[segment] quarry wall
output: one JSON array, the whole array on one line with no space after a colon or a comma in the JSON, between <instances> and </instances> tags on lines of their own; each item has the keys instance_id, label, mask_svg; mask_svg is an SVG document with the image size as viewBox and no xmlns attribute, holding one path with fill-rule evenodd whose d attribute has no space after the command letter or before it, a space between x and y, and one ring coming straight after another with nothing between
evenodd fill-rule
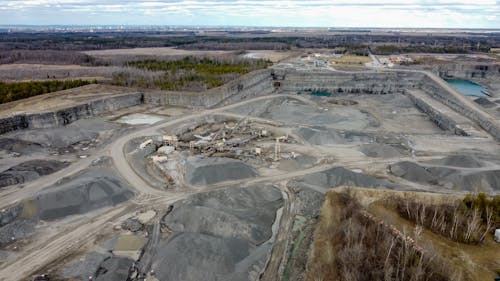
<instances>
[{"instance_id":1,"label":"quarry wall","mask_svg":"<svg viewBox=\"0 0 500 281\"><path fill-rule=\"evenodd\" d=\"M445 89L441 87L430 78L428 76L424 76L424 77L419 84L419 88L428 94L428 95L446 105L457 112L473 121L498 141L500 141L500 127L495 123L489 120L472 108L468 107L452 95Z\"/></svg>"},{"instance_id":2,"label":"quarry wall","mask_svg":"<svg viewBox=\"0 0 500 281\"><path fill-rule=\"evenodd\" d=\"M143 95L139 93L135 93L104 98L90 101L86 103L76 105L71 107L45 112L20 114L2 119L0 119L0 134L6 133L12 131L22 129L51 128L54 127L63 126L73 122L79 119L90 117L110 111L128 107L142 103Z\"/></svg>"},{"instance_id":3,"label":"quarry wall","mask_svg":"<svg viewBox=\"0 0 500 281\"><path fill-rule=\"evenodd\" d=\"M280 85L280 92L288 94L295 94L301 92L319 92L342 93L388 94L391 93L402 92L406 89L416 87L418 81L422 75L417 75L413 73L397 72L357 72L305 71L283 70L278 70L274 73L278 78Z\"/></svg>"},{"instance_id":4,"label":"quarry wall","mask_svg":"<svg viewBox=\"0 0 500 281\"><path fill-rule=\"evenodd\" d=\"M194 93L192 92L173 92L150 94L135 93L103 98L91 101L66 108L53 111L20 114L2 119L0 119L0 134L21 129L52 128L66 125L83 118L86 118L107 112L145 103L159 105L172 105L194 107L208 108L216 106L229 104L241 100L253 97L271 94L273 90L271 76L271 70L266 69L253 72L245 75L221 87L215 88L205 92Z\"/></svg>"},{"instance_id":5,"label":"quarry wall","mask_svg":"<svg viewBox=\"0 0 500 281\"><path fill-rule=\"evenodd\" d=\"M483 79L491 79L500 77L500 65L498 64L486 63L482 64L472 63L468 64L464 63L457 64L443 64L435 65L430 68L431 71L437 74L441 77L446 78L450 77L475 80L476 79L480 80Z\"/></svg>"},{"instance_id":6,"label":"quarry wall","mask_svg":"<svg viewBox=\"0 0 500 281\"><path fill-rule=\"evenodd\" d=\"M138 93L115 96L94 100L71 107L54 111L22 114L0 119L0 134L20 129L37 128L47 128L63 126L82 118L86 118L107 112L145 103L159 105L173 105L200 108L208 108L225 105L246 99L270 94L278 90L282 93L291 94L320 91L332 93L350 93L381 94L404 93L409 89L421 89L430 96L472 120L496 139L500 141L500 129L497 123L487 119L473 108L465 105L421 71L377 71L355 72L339 72L311 70L303 71L292 69L264 69L247 74L221 87L215 88L205 92L195 93L175 92L142 94ZM418 108L429 115L434 122L444 129L451 130L460 135L464 134L452 119L437 111L423 101L424 100L409 96ZM488 71L499 71L490 67Z\"/></svg>"},{"instance_id":7,"label":"quarry wall","mask_svg":"<svg viewBox=\"0 0 500 281\"><path fill-rule=\"evenodd\" d=\"M191 107L209 108L221 105L226 105L241 100L253 97L271 94L273 90L271 76L271 70L265 69L247 74L221 87L215 88L202 93L184 92L172 92L152 94L144 94L144 102L149 104L164 105L186 106Z\"/></svg>"},{"instance_id":8,"label":"quarry wall","mask_svg":"<svg viewBox=\"0 0 500 281\"><path fill-rule=\"evenodd\" d=\"M457 126L457 122L451 118L444 114L422 99L417 97L409 92L405 92L405 94L415 105L419 110L427 114L432 121L435 122L437 126L444 130L450 131L457 135L465 136L469 135L465 131Z\"/></svg>"}]
</instances>

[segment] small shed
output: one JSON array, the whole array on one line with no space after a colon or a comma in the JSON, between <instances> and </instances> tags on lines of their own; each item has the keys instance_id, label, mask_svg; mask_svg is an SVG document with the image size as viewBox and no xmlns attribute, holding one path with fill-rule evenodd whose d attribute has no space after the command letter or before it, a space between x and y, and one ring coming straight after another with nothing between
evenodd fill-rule
<instances>
[{"instance_id":1,"label":"small shed","mask_svg":"<svg viewBox=\"0 0 500 281\"><path fill-rule=\"evenodd\" d=\"M496 229L495 231L494 238L497 243L500 243L500 229Z\"/></svg>"}]
</instances>

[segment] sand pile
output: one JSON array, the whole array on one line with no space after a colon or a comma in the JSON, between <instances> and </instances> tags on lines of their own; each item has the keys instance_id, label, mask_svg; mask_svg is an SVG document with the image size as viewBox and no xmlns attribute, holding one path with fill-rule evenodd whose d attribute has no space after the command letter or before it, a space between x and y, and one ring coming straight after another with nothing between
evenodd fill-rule
<instances>
[{"instance_id":1,"label":"sand pile","mask_svg":"<svg viewBox=\"0 0 500 281\"><path fill-rule=\"evenodd\" d=\"M199 186L213 184L226 181L243 179L258 176L258 172L250 166L239 160L228 158L211 157L203 158L195 156L196 157L191 157L186 160L185 169L185 180L190 184Z\"/></svg>"},{"instance_id":2,"label":"sand pile","mask_svg":"<svg viewBox=\"0 0 500 281\"><path fill-rule=\"evenodd\" d=\"M266 258L272 247L272 243L268 241L272 236L272 228L278 208L282 205L281 191L271 186L256 186L244 188L232 188L193 195L188 199L174 204L172 212L163 219L163 223L173 232L168 240L160 242L154 258L152 268L156 273L156 277L160 280L183 280L188 281L203 280L207 281L226 280L254 280L263 268Z\"/></svg>"},{"instance_id":3,"label":"sand pile","mask_svg":"<svg viewBox=\"0 0 500 281\"><path fill-rule=\"evenodd\" d=\"M18 184L34 180L42 176L46 175L51 174L69 165L69 162L64 162L53 160L31 160L17 165L10 168L0 173L0 187Z\"/></svg>"}]
</instances>

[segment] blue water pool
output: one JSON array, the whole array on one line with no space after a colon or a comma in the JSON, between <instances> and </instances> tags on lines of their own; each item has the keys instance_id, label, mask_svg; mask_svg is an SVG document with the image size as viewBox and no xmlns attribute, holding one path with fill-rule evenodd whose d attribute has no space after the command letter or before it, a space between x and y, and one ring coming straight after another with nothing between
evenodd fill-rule
<instances>
[{"instance_id":1,"label":"blue water pool","mask_svg":"<svg viewBox=\"0 0 500 281\"><path fill-rule=\"evenodd\" d=\"M482 92L487 90L482 86L476 83L472 82L468 80L458 79L445 79L445 81L453 87L455 88L461 93L468 96L483 97L488 97L488 95Z\"/></svg>"}]
</instances>

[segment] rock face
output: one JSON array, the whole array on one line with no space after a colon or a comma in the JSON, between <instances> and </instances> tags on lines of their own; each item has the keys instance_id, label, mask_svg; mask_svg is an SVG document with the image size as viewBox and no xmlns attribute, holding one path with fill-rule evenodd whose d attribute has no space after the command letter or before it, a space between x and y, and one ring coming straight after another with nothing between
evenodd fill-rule
<instances>
[{"instance_id":1,"label":"rock face","mask_svg":"<svg viewBox=\"0 0 500 281\"><path fill-rule=\"evenodd\" d=\"M11 117L0 119L0 135L15 130L31 128L51 128L64 126L77 120L94 116L110 111L141 104L143 100L143 94L137 93L110 97L91 101L71 107L62 109L56 111L22 114Z\"/></svg>"},{"instance_id":2,"label":"rock face","mask_svg":"<svg viewBox=\"0 0 500 281\"><path fill-rule=\"evenodd\" d=\"M185 177L186 181L190 184L199 186L213 184L225 181L243 179L245 178L256 177L258 174L256 170L250 166L239 160L229 158L207 157L208 158L191 157L186 162L185 168L186 172Z\"/></svg>"},{"instance_id":3,"label":"rock face","mask_svg":"<svg viewBox=\"0 0 500 281\"><path fill-rule=\"evenodd\" d=\"M193 195L187 200L174 204L173 210L163 219L163 223L174 233L167 240L160 242L153 260L152 269L156 272L156 276L159 280L210 281L226 281L254 280L262 269L272 247L272 226L276 218L276 213L282 204L281 191L271 186L255 186L243 188L231 188Z\"/></svg>"},{"instance_id":4,"label":"rock face","mask_svg":"<svg viewBox=\"0 0 500 281\"><path fill-rule=\"evenodd\" d=\"M173 105L195 107L202 107L206 108L221 105L226 105L245 99L271 94L273 91L271 76L271 70L265 69L263 70L255 71L247 74L219 88L214 88L202 93L178 92L170 92L163 94L150 94L144 95L144 102L147 103L162 105Z\"/></svg>"},{"instance_id":5,"label":"rock face","mask_svg":"<svg viewBox=\"0 0 500 281\"><path fill-rule=\"evenodd\" d=\"M42 176L50 174L55 172L69 165L69 162L62 162L54 160L31 160L12 167L0 173L0 187L12 185L34 180Z\"/></svg>"}]
</instances>

